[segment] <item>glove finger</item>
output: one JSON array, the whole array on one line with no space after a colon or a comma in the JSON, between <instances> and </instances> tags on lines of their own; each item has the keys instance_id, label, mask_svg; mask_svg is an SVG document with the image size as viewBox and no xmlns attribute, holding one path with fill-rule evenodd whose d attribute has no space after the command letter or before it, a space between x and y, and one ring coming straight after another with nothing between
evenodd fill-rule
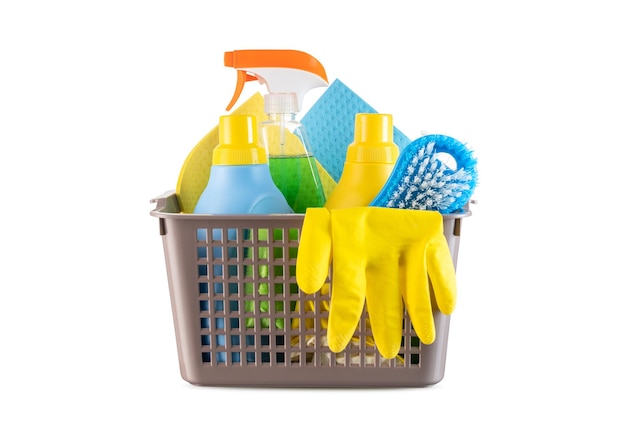
<instances>
[{"instance_id":1,"label":"glove finger","mask_svg":"<svg viewBox=\"0 0 626 436\"><path fill-rule=\"evenodd\" d=\"M378 264L374 267L370 266L367 273L366 302L373 337L378 351L384 358L391 359L397 356L401 345L404 308L400 289L399 274L399 266L396 258L387 264Z\"/></svg>"},{"instance_id":2,"label":"glove finger","mask_svg":"<svg viewBox=\"0 0 626 436\"><path fill-rule=\"evenodd\" d=\"M308 208L304 220L299 243L298 253L296 261L296 280L301 290L306 293L314 293L321 289L328 276L331 257L331 233L330 216L329 211L325 208Z\"/></svg>"},{"instance_id":3,"label":"glove finger","mask_svg":"<svg viewBox=\"0 0 626 436\"><path fill-rule=\"evenodd\" d=\"M320 321L320 325L323 330L328 330L328 316L330 308L330 304L328 299L322 299L320 302L318 312L322 314ZM321 289L321 293L324 297L328 295L330 290L330 285L325 282Z\"/></svg>"},{"instance_id":4,"label":"glove finger","mask_svg":"<svg viewBox=\"0 0 626 436\"><path fill-rule=\"evenodd\" d=\"M451 254L446 240L443 233L429 242L426 256L428 272L432 285L438 308L443 313L448 315L452 313L456 305L457 289L455 268Z\"/></svg>"},{"instance_id":5,"label":"glove finger","mask_svg":"<svg viewBox=\"0 0 626 436\"><path fill-rule=\"evenodd\" d=\"M426 261L423 248L418 246L406 252L405 264L402 270L403 277L401 277L403 283L405 287L402 293L406 310L409 315L414 329L421 342L425 344L430 344L434 342L436 335L431 303L430 296L430 290L426 267Z\"/></svg>"},{"instance_id":6,"label":"glove finger","mask_svg":"<svg viewBox=\"0 0 626 436\"><path fill-rule=\"evenodd\" d=\"M332 283L330 293L330 303L328 321L328 345L331 351L336 353L345 349L355 331L362 314L365 302L365 289L366 283L364 262L355 261L354 257L339 257L335 256L333 260Z\"/></svg>"}]
</instances>

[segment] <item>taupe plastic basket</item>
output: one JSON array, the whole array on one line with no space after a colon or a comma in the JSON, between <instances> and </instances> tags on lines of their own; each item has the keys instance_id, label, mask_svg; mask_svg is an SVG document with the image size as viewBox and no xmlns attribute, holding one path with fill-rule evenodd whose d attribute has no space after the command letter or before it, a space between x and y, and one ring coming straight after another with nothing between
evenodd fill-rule
<instances>
[{"instance_id":1,"label":"taupe plastic basket","mask_svg":"<svg viewBox=\"0 0 626 436\"><path fill-rule=\"evenodd\" d=\"M412 329L409 317L405 312L402 346L398 358L387 361L379 355L374 345L365 309L353 340L342 353L331 353L325 343L325 329L330 293L303 294L297 286L295 273L298 242L304 215L213 215L181 213L174 191L169 191L151 201L157 205L150 214L158 218L164 250L181 377L191 384L209 386L335 387L421 387L436 384L443 379L445 367L450 317L434 309L437 338L433 344L423 345ZM457 261L462 219L472 214L468 209L460 213L444 215L444 231L455 265Z\"/></svg>"}]
</instances>

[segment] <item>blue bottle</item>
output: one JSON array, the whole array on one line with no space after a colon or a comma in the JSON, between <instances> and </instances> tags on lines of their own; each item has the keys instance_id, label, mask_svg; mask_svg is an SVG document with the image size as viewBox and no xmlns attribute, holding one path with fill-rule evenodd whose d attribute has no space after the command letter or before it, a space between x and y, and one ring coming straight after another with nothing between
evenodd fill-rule
<instances>
[{"instance_id":1,"label":"blue bottle","mask_svg":"<svg viewBox=\"0 0 626 436\"><path fill-rule=\"evenodd\" d=\"M220 117L219 130L219 143L213 152L212 165L209 180L194 209L194 213L211 214L270 214L293 213L284 196L274 183L269 168L266 149L259 143L257 118L252 115L227 115ZM207 290L216 294L223 294L224 290L221 283L214 283L212 289ZM223 303L217 298L212 313L224 312ZM215 327L219 329L224 328L224 318L215 317ZM197 241L206 241L206 231L198 229ZM222 236L219 229L213 229L212 240L221 240ZM214 266L214 276L224 276L221 266ZM231 338L233 347L240 345L240 338L234 334ZM225 335L217 335L217 345L225 345ZM221 352L216 355L219 362L226 362L226 353ZM220 249L216 247L213 251L213 258L217 259L222 257ZM229 240L236 240L236 234L233 228L227 236ZM244 308L233 307L237 302L231 301L229 311L238 311ZM237 257L236 248L231 248L228 253L228 257ZM206 250L198 248L198 256L206 259ZM228 289L228 293L238 293L237 284ZM232 360L236 363L240 358L239 353L233 353ZM253 345L254 337L246 336L246 343ZM231 328L242 328L245 326L235 326L231 318ZM236 267L234 271L229 271L229 275L237 276ZM249 353L248 360L254 359L254 353Z\"/></svg>"},{"instance_id":2,"label":"blue bottle","mask_svg":"<svg viewBox=\"0 0 626 436\"><path fill-rule=\"evenodd\" d=\"M258 125L255 115L228 115L220 117L219 132L219 144L214 150L210 178L194 209L194 213L227 214L260 214L293 213L284 196L273 182L269 169L266 149L258 141Z\"/></svg>"}]
</instances>

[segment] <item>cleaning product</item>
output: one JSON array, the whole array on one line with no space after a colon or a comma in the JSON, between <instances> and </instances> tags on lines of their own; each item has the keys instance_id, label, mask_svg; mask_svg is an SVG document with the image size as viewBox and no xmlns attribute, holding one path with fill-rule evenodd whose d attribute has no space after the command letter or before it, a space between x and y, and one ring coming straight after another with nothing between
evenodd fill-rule
<instances>
[{"instance_id":1,"label":"cleaning product","mask_svg":"<svg viewBox=\"0 0 626 436\"><path fill-rule=\"evenodd\" d=\"M207 133L201 139L193 148L187 156L180 170L176 188L176 194L181 213L192 213L200 196L206 187L210 175L213 151L219 143L219 122ZM257 92L231 111L229 115L240 115L244 114L255 115L260 120L266 117L264 109L264 97ZM315 160L325 195L328 196L336 186L336 182L315 156ZM287 140L290 144L293 135L287 134Z\"/></svg>"},{"instance_id":2,"label":"cleaning product","mask_svg":"<svg viewBox=\"0 0 626 436\"><path fill-rule=\"evenodd\" d=\"M194 209L194 213L217 214L270 214L293 213L284 197L271 178L265 149L258 142L258 119L252 115L228 115L220 117L219 128L219 144L213 151L212 167L206 188L200 196ZM206 230L198 229L197 241L206 241ZM220 229L214 229L212 234L213 240L222 240ZM245 311L255 311L253 301L246 301ZM217 329L224 328L224 318L215 318ZM224 257L218 247L213 250L213 257L218 259ZM215 276L225 276L221 266L215 265ZM227 236L229 240L235 240L237 236L233 228ZM220 293L226 292L219 282L213 292ZM217 345L224 345L224 335L217 335ZM206 252L199 246L198 258L206 258ZM236 248L231 248L228 253L228 257L237 257ZM218 361L226 361L225 353L218 353ZM249 285L244 291L249 295L255 292ZM237 293L236 282L233 289L228 289L228 293ZM243 273L247 276L254 275L250 268ZM258 256L267 258L267 248ZM259 234L258 238L267 240L267 235ZM267 293L267 284L259 293ZM247 336L247 342L254 339ZM250 253L242 253L246 258ZM229 270L229 275L237 272ZM235 306L229 310L239 310ZM249 361L255 356L248 356ZM225 309L218 307L217 311ZM234 362L239 358L233 357Z\"/></svg>"},{"instance_id":3,"label":"cleaning product","mask_svg":"<svg viewBox=\"0 0 626 436\"><path fill-rule=\"evenodd\" d=\"M399 154L398 146L393 142L393 117L389 114L367 113L359 113L355 115L353 141L347 148L346 158L341 176L335 189L331 194L324 206L328 209L338 209L368 206L386 182L393 169ZM330 305L324 300L321 305L321 311L330 312ZM315 312L315 307L309 302L305 302L305 311ZM321 288L322 294L329 294L329 288L325 283ZM366 345L374 346L373 337L366 337ZM358 339L355 335L353 342L358 346ZM328 324L323 322L322 328L327 328Z\"/></svg>"},{"instance_id":4,"label":"cleaning product","mask_svg":"<svg viewBox=\"0 0 626 436\"><path fill-rule=\"evenodd\" d=\"M325 203L325 193L319 175L317 162L311 149L304 127L297 118L305 93L314 88L328 86L328 80L323 66L312 56L304 52L292 50L238 50L224 53L224 66L235 68L239 72L235 93L226 110L234 105L247 81L256 80L266 85L269 93L265 97L265 111L268 118L260 124L260 138L268 153L270 171L274 182L284 195L288 203L296 213L304 213L307 207L319 207Z\"/></svg>"},{"instance_id":5,"label":"cleaning product","mask_svg":"<svg viewBox=\"0 0 626 436\"><path fill-rule=\"evenodd\" d=\"M466 205L475 189L477 182L476 160L471 152L463 143L449 136L432 134L418 138L403 149L387 182L370 204L374 206L421 210L431 210L443 213L452 213Z\"/></svg>"},{"instance_id":6,"label":"cleaning product","mask_svg":"<svg viewBox=\"0 0 626 436\"><path fill-rule=\"evenodd\" d=\"M270 175L266 152L258 140L258 126L256 117L249 115L227 115L220 117L219 144L213 151L212 169L206 188L200 196L193 213L233 214L254 214L293 213L283 195L275 185Z\"/></svg>"},{"instance_id":7,"label":"cleaning product","mask_svg":"<svg viewBox=\"0 0 626 436\"><path fill-rule=\"evenodd\" d=\"M195 207L200 196L205 189L209 179L212 166L213 151L219 144L219 122L208 132L207 132L188 154L181 168L178 179L176 189L177 199L182 213L193 213ZM264 116L263 107L263 96L257 92L231 112L230 115L255 115L259 118Z\"/></svg>"},{"instance_id":8,"label":"cleaning product","mask_svg":"<svg viewBox=\"0 0 626 436\"><path fill-rule=\"evenodd\" d=\"M368 206L385 184L393 169L399 154L398 146L393 142L393 119L391 114L384 114L360 113L355 115L354 142L348 146L344 166L341 177L335 189L329 197L325 205L328 209L362 206Z\"/></svg>"},{"instance_id":9,"label":"cleaning product","mask_svg":"<svg viewBox=\"0 0 626 436\"><path fill-rule=\"evenodd\" d=\"M359 95L339 79L335 79L303 116L301 121L305 128L311 145L315 151L315 155L317 159L335 181L340 179L346 157L346 144L352 143L355 124L355 115L359 113L377 113L377 111ZM393 141L398 147L400 151L412 140L394 125L393 130Z\"/></svg>"}]
</instances>

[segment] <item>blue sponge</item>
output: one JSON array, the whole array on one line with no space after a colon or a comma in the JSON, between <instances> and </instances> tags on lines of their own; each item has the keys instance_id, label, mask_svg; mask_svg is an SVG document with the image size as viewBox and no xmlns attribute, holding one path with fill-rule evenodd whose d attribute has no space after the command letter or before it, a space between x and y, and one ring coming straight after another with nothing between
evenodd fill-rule
<instances>
[{"instance_id":1,"label":"blue sponge","mask_svg":"<svg viewBox=\"0 0 626 436\"><path fill-rule=\"evenodd\" d=\"M435 210L443 214L455 212L463 207L469 200L474 191L477 181L476 160L471 152L464 144L453 138L445 135L427 135L417 139L405 147L400 154L389 179L369 206L386 207L421 210ZM442 157L452 157L455 161L448 166Z\"/></svg>"},{"instance_id":2,"label":"blue sponge","mask_svg":"<svg viewBox=\"0 0 626 436\"><path fill-rule=\"evenodd\" d=\"M354 139L355 114L360 113L378 113L372 107L337 78L331 84L302 118L301 122L305 128L313 154L334 180L338 182L342 173L348 147ZM395 127L393 140L401 152L408 143L410 139Z\"/></svg>"}]
</instances>

